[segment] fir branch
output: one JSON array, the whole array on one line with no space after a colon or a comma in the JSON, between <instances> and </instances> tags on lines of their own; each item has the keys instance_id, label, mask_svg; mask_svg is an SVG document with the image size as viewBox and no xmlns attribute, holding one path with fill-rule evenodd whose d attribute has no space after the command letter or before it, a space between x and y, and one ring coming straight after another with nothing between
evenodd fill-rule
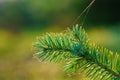
<instances>
[{"instance_id":1,"label":"fir branch","mask_svg":"<svg viewBox=\"0 0 120 80\"><path fill-rule=\"evenodd\" d=\"M47 34L42 36L38 38L36 43L34 45L35 50L36 48L36 52L35 56L39 58L42 61L59 62L64 61L62 62L66 62L66 63L65 67L64 67L66 71L70 73L74 73L79 70L82 71L86 72L86 76L90 78L90 79L97 80L95 79L104 80L110 80L120 78L120 55L117 53L113 53L113 52L106 49L107 48L100 47L93 43L88 39L87 34L86 34L84 29L82 28L77 25L71 29L67 29L66 33L62 34L64 33L57 34L53 33L47 33Z\"/></svg>"}]
</instances>

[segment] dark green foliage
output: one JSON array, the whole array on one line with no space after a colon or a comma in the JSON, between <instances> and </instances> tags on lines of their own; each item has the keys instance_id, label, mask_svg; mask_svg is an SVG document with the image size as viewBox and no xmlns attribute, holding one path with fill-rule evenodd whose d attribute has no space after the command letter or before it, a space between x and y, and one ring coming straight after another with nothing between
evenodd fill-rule
<instances>
[{"instance_id":1,"label":"dark green foliage","mask_svg":"<svg viewBox=\"0 0 120 80\"><path fill-rule=\"evenodd\" d=\"M77 56L81 56L85 54L84 53L83 50L84 52L83 47L81 44L77 44L79 45L74 45L71 51L73 55Z\"/></svg>"},{"instance_id":2,"label":"dark green foliage","mask_svg":"<svg viewBox=\"0 0 120 80\"><path fill-rule=\"evenodd\" d=\"M79 70L82 71L84 71L86 74L86 76L93 80L114 80L119 80L120 76L120 56L118 53L114 53L105 48L97 46L97 45L93 43L88 39L87 35L82 27L79 27L77 24L72 30L70 29L66 30L66 32L64 33L54 34L56 33L47 33L47 34L40 37L39 36L36 43L35 41L34 47L36 51L36 52L34 55L42 61L57 62L65 62L66 64L64 68L67 72L72 73L70 74L74 73Z\"/></svg>"}]
</instances>

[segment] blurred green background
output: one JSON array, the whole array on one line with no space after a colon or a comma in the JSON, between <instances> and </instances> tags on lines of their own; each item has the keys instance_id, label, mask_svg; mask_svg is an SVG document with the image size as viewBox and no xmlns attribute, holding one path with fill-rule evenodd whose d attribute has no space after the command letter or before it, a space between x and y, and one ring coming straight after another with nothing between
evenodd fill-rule
<instances>
[{"instance_id":1,"label":"blurred green background","mask_svg":"<svg viewBox=\"0 0 120 80\"><path fill-rule=\"evenodd\" d=\"M42 33L49 32L60 32L68 27L69 27L76 18L85 8L91 1L92 0L0 0L0 80L87 80L83 74L73 76L69 76L63 71L62 67L58 64L41 63L33 57L32 43L35 42L37 36L41 35ZM108 48L115 52L116 52L120 53L120 9L119 11L120 5L120 1L118 0L96 0L90 11L87 16L86 20L83 27L85 28L87 33L88 33L90 39L98 44ZM83 19L79 19L77 22L79 25Z\"/></svg>"}]
</instances>

